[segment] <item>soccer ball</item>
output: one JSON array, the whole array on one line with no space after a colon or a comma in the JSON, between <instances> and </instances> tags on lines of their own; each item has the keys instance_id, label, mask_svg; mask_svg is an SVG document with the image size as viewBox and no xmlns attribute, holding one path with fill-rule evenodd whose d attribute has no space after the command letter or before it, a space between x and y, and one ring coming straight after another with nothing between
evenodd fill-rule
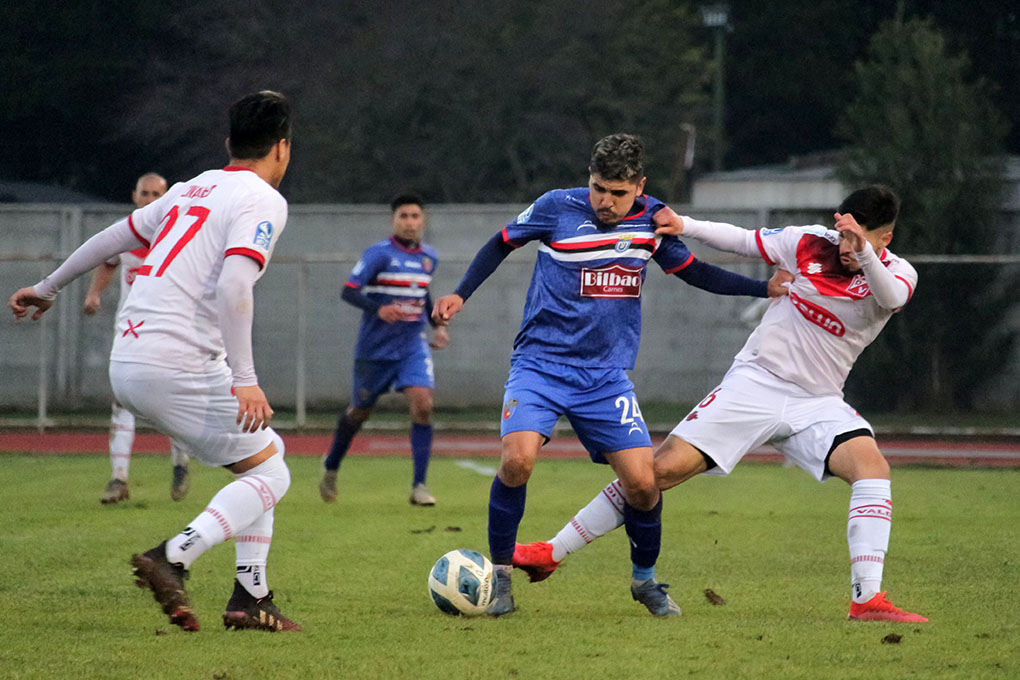
<instances>
[{"instance_id":1,"label":"soccer ball","mask_svg":"<svg viewBox=\"0 0 1020 680\"><path fill-rule=\"evenodd\" d=\"M430 597L440 610L447 614L473 616L483 614L490 601L494 587L494 573L492 564L485 556L474 550L459 549L451 551L440 557L429 573L428 584Z\"/></svg>"}]
</instances>

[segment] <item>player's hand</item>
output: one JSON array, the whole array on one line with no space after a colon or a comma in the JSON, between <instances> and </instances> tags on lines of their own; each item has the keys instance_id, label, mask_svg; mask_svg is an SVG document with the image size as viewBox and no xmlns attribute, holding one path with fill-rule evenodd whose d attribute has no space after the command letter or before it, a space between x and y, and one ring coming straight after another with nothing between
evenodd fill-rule
<instances>
[{"instance_id":1,"label":"player's hand","mask_svg":"<svg viewBox=\"0 0 1020 680\"><path fill-rule=\"evenodd\" d=\"M83 309L84 314L91 316L97 313L101 307L101 295L93 293L88 293L86 296Z\"/></svg>"},{"instance_id":2,"label":"player's hand","mask_svg":"<svg viewBox=\"0 0 1020 680\"><path fill-rule=\"evenodd\" d=\"M767 290L769 298L776 297L781 297L789 294L789 289L793 282L795 277L788 271L781 269L777 269L773 276L768 280Z\"/></svg>"},{"instance_id":3,"label":"player's hand","mask_svg":"<svg viewBox=\"0 0 1020 680\"><path fill-rule=\"evenodd\" d=\"M405 313L402 307L397 304L382 305L377 311L378 317L387 324L391 324L400 321L405 317Z\"/></svg>"},{"instance_id":4,"label":"player's hand","mask_svg":"<svg viewBox=\"0 0 1020 680\"><path fill-rule=\"evenodd\" d=\"M682 234L684 225L682 217L680 216L668 206L664 206L651 217L656 226L655 235L669 235L678 236Z\"/></svg>"},{"instance_id":5,"label":"player's hand","mask_svg":"<svg viewBox=\"0 0 1020 680\"><path fill-rule=\"evenodd\" d=\"M36 295L34 287L26 287L18 290L9 298L8 305L12 311L17 321L19 321L26 317L33 306L36 310L31 317L33 321L39 319L45 311L49 309L53 304L53 300L48 300L41 298Z\"/></svg>"},{"instance_id":6,"label":"player's hand","mask_svg":"<svg viewBox=\"0 0 1020 680\"><path fill-rule=\"evenodd\" d=\"M464 304L463 298L456 294L452 294L441 297L434 305L432 317L438 326L444 326L448 325L453 316L460 312Z\"/></svg>"},{"instance_id":7,"label":"player's hand","mask_svg":"<svg viewBox=\"0 0 1020 680\"><path fill-rule=\"evenodd\" d=\"M447 347L449 343L449 334L445 327L441 326L437 326L434 330L432 339L429 343L430 347L437 350L441 350Z\"/></svg>"},{"instance_id":8,"label":"player's hand","mask_svg":"<svg viewBox=\"0 0 1020 680\"><path fill-rule=\"evenodd\" d=\"M865 250L867 242L862 228L851 214L845 214L835 213L834 216L836 220L835 229L840 233L841 237L846 239L849 243L854 252L861 252Z\"/></svg>"},{"instance_id":9,"label":"player's hand","mask_svg":"<svg viewBox=\"0 0 1020 680\"><path fill-rule=\"evenodd\" d=\"M236 423L242 424L242 432L253 432L267 427L273 415L274 411L270 406L264 393L258 385L250 386L234 386L234 393L239 403L239 408Z\"/></svg>"}]
</instances>

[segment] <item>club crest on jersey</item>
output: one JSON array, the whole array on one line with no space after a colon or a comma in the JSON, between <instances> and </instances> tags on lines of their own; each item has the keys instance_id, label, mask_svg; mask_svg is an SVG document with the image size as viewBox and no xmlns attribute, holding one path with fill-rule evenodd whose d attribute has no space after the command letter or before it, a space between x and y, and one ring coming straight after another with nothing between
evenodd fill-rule
<instances>
[{"instance_id":1,"label":"club crest on jersey","mask_svg":"<svg viewBox=\"0 0 1020 680\"><path fill-rule=\"evenodd\" d=\"M866 278L860 274L856 274L847 286L847 291L851 297L860 298L867 297L870 293L870 288Z\"/></svg>"},{"instance_id":2,"label":"club crest on jersey","mask_svg":"<svg viewBox=\"0 0 1020 680\"><path fill-rule=\"evenodd\" d=\"M806 300L790 291L789 298L795 308L808 320L828 332L837 337L842 337L845 333L845 326L835 315L822 307Z\"/></svg>"},{"instance_id":3,"label":"club crest on jersey","mask_svg":"<svg viewBox=\"0 0 1020 680\"><path fill-rule=\"evenodd\" d=\"M502 416L504 420L509 420L512 416L515 409L519 402L515 399L510 399L504 403L503 408L503 412Z\"/></svg>"},{"instance_id":4,"label":"club crest on jersey","mask_svg":"<svg viewBox=\"0 0 1020 680\"><path fill-rule=\"evenodd\" d=\"M632 243L633 237L632 235L627 235L619 238L616 244L614 249L617 253L621 253L625 252L630 248Z\"/></svg>"},{"instance_id":5,"label":"club crest on jersey","mask_svg":"<svg viewBox=\"0 0 1020 680\"><path fill-rule=\"evenodd\" d=\"M257 224L255 236L253 240L254 245L260 248L268 250L269 249L273 233L273 225L268 221L264 221Z\"/></svg>"},{"instance_id":6,"label":"club crest on jersey","mask_svg":"<svg viewBox=\"0 0 1020 680\"><path fill-rule=\"evenodd\" d=\"M534 208L533 202L528 208L518 215L516 222L522 224L527 223L531 216Z\"/></svg>"},{"instance_id":7,"label":"club crest on jersey","mask_svg":"<svg viewBox=\"0 0 1020 680\"><path fill-rule=\"evenodd\" d=\"M610 298L640 298L642 283L642 270L616 264L595 269L581 268L580 293L581 297Z\"/></svg>"}]
</instances>

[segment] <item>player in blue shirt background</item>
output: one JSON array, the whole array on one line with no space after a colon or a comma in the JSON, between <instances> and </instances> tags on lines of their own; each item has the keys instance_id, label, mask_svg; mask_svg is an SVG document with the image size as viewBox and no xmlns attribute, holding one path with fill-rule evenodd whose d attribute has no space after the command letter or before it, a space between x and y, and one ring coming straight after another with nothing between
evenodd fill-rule
<instances>
[{"instance_id":1,"label":"player in blue shirt background","mask_svg":"<svg viewBox=\"0 0 1020 680\"><path fill-rule=\"evenodd\" d=\"M431 342L427 340L426 322L431 322L432 304L428 287L437 264L436 250L422 241L426 218L422 198L412 192L396 196L391 203L393 235L365 249L345 286L341 299L363 310L355 353L354 376L351 403L339 418L331 449L324 459L324 473L319 488L324 502L336 502L338 469L355 435L369 416L378 398L391 389L402 391L407 399L412 422L410 435L413 460L413 476L410 500L412 505L431 506L436 502L425 482L431 451L434 378L430 348L443 349L449 342L446 328L435 327Z\"/></svg>"},{"instance_id":2,"label":"player in blue shirt background","mask_svg":"<svg viewBox=\"0 0 1020 680\"><path fill-rule=\"evenodd\" d=\"M753 280L698 261L677 237L656 235L656 214L665 204L644 194L643 142L631 134L614 134L601 139L592 150L588 187L547 192L479 250L455 292L438 300L432 316L440 324L447 324L473 292L513 250L534 239L539 241L535 268L526 299L521 327L514 343L501 420L502 453L499 471L491 487L489 507L489 545L497 582L487 613L496 617L514 611L511 575L517 532L525 507L526 486L539 452L561 414L566 417L594 462L608 463L619 476L626 496L624 515L633 564L631 594L655 616L680 615L680 610L655 578L654 566L660 549L662 500L655 483L651 442L627 370L633 368L640 340L641 318L640 298L649 259L691 285L719 294L764 296L785 294L781 285Z\"/></svg>"}]
</instances>

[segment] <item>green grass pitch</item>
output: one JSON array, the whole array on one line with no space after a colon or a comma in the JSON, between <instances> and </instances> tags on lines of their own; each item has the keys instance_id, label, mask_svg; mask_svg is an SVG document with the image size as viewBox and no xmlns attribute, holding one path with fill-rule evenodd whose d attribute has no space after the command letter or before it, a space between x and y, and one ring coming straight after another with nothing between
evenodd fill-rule
<instances>
[{"instance_id":1,"label":"green grass pitch","mask_svg":"<svg viewBox=\"0 0 1020 680\"><path fill-rule=\"evenodd\" d=\"M630 598L626 535L619 530L570 557L550 580L532 585L519 572L513 581L519 612L499 620L454 618L439 613L427 596L426 581L431 564L450 548L486 549L486 508L490 478L446 458L433 461L429 482L439 501L435 508L415 508L406 503L412 465L407 459L354 457L344 462L337 505L323 505L317 493L319 462L314 458L290 458L293 484L278 508L268 578L283 612L305 626L304 634L225 632L220 621L233 578L233 545L219 545L196 562L187 585L203 630L189 635L169 625L148 592L133 587L127 559L181 530L229 478L228 472L194 466L191 493L179 504L169 500L169 460L147 455L132 460L131 501L106 508L97 502L110 468L104 457L4 455L0 541L0 678L416 678L906 678L1020 678L1017 570L1019 557L1020 471L900 467L893 470L894 524L884 583L894 603L932 618L929 624L848 623L849 575L845 528L849 489L839 480L819 485L800 470L745 463L729 479L698 478L666 494L659 574L685 612L679 619L655 620ZM540 460L528 489L528 504L519 539L548 539L612 477L608 468L581 461ZM709 587L727 602L715 607L704 596Z\"/></svg>"}]
</instances>

